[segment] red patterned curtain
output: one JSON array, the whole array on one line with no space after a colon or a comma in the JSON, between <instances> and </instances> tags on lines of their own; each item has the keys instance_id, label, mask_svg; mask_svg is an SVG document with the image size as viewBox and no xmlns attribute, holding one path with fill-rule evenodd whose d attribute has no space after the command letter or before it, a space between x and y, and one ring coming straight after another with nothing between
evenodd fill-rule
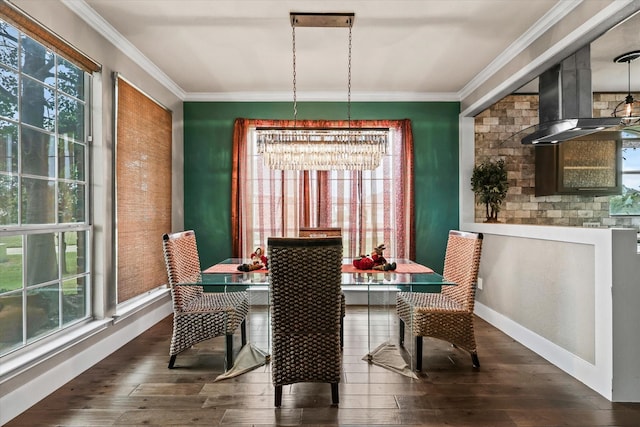
<instances>
[{"instance_id":1,"label":"red patterned curtain","mask_svg":"<svg viewBox=\"0 0 640 427\"><path fill-rule=\"evenodd\" d=\"M246 258L257 246L265 246L268 236L296 236L300 227L342 227L345 246L345 256L352 257L370 252L378 243L385 243L387 248L385 255L390 258L404 258L415 259L413 183L413 143L410 120L373 120L345 121L305 120L268 120L239 118L235 120L233 140L232 209L232 248L234 257ZM295 127L347 128L390 128L390 148L377 169L373 171L290 171L272 170L265 166L257 152L251 131L257 127Z\"/></svg>"}]
</instances>

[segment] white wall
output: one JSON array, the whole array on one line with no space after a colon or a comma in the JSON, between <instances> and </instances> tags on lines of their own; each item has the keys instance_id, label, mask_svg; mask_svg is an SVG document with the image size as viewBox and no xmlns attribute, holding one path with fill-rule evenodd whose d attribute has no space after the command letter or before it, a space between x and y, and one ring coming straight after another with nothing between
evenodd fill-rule
<instances>
[{"instance_id":1,"label":"white wall","mask_svg":"<svg viewBox=\"0 0 640 427\"><path fill-rule=\"evenodd\" d=\"M611 289L612 284L611 263L611 230L556 227L468 224L463 228L484 233L486 245L483 249L479 277L483 277L483 289L477 292L476 314L609 399L611 399L612 360L611 317L612 312Z\"/></svg>"},{"instance_id":2,"label":"white wall","mask_svg":"<svg viewBox=\"0 0 640 427\"><path fill-rule=\"evenodd\" d=\"M550 341L589 363L594 364L596 359L595 318L596 295L594 254L596 246L589 244L486 234L483 245L484 256L479 275L483 280L483 289L478 291L476 300L483 306L499 313L545 339Z\"/></svg>"},{"instance_id":3,"label":"white wall","mask_svg":"<svg viewBox=\"0 0 640 427\"><path fill-rule=\"evenodd\" d=\"M637 304L640 299L640 257L636 249L636 231L629 229L601 229L531 226L517 226L505 224L464 224L462 229L484 233L485 239L479 275L483 280L483 289L477 292L476 314L610 400L632 402L640 402L640 369L637 364L640 353L640 335L637 331L640 320Z\"/></svg>"}]
</instances>

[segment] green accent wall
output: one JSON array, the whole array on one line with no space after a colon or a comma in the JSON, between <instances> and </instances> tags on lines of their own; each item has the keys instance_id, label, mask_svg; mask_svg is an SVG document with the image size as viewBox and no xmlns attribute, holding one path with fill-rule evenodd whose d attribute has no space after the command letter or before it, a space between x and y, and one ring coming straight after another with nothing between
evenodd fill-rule
<instances>
[{"instance_id":1,"label":"green accent wall","mask_svg":"<svg viewBox=\"0 0 640 427\"><path fill-rule=\"evenodd\" d=\"M292 119L292 104L288 102L185 102L184 107L184 228L196 231L202 268L206 267L231 256L230 208L231 162L233 123L236 118ZM411 119L414 139L414 167L416 242L416 261L432 267L438 272L442 271L448 231L457 228L459 223L458 122L459 102L383 102L357 103L351 102L351 117L355 120L394 119ZM348 115L346 103L307 102L298 104L298 119L313 119L344 120Z\"/></svg>"}]
</instances>

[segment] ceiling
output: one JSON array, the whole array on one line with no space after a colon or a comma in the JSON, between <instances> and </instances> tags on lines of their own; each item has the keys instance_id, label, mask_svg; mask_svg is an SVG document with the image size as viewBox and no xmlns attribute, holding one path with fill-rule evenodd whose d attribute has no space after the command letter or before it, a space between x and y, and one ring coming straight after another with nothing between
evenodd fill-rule
<instances>
[{"instance_id":1,"label":"ceiling","mask_svg":"<svg viewBox=\"0 0 640 427\"><path fill-rule=\"evenodd\" d=\"M289 19L289 12L355 12L352 36L352 100L459 100L493 63L505 60L530 32L544 23L568 14L577 1L538 0L534 1L490 0L353 0L349 1L327 0L311 2L271 0L83 0L61 0L70 8L96 26L124 51L161 75L185 99L238 100L290 100L293 81L292 56L292 30ZM296 31L296 85L300 100L346 100L348 73L348 28L312 28L298 27ZM592 77L594 90L627 91L627 65L613 63L613 57L627 51L640 49L640 14L603 35L592 44ZM632 80L632 88L640 89L640 60Z\"/></svg>"}]
</instances>

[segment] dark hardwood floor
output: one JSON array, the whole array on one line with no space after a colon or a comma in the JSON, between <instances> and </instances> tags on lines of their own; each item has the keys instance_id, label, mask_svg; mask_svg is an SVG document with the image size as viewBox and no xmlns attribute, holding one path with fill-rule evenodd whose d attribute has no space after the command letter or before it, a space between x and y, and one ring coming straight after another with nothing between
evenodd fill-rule
<instances>
[{"instance_id":1,"label":"dark hardwood floor","mask_svg":"<svg viewBox=\"0 0 640 427\"><path fill-rule=\"evenodd\" d=\"M640 426L640 404L612 403L481 320L475 319L481 369L473 369L469 355L443 342L425 339L423 364L424 368L417 381L361 360L368 350L366 308L349 306L345 323L344 373L340 388L340 405L332 407L329 384L297 384L285 387L282 408L274 409L269 364L232 379L213 382L223 370L224 338L217 338L200 344L178 356L175 369L169 370L167 366L172 323L170 316L10 422L7 427L30 426L153 426L206 425L251 426L289 425L346 426L420 425L429 426ZM372 319L381 336L372 336L373 343L397 331L397 319L391 314ZM250 328L253 337L264 328L264 322L254 321Z\"/></svg>"}]
</instances>

